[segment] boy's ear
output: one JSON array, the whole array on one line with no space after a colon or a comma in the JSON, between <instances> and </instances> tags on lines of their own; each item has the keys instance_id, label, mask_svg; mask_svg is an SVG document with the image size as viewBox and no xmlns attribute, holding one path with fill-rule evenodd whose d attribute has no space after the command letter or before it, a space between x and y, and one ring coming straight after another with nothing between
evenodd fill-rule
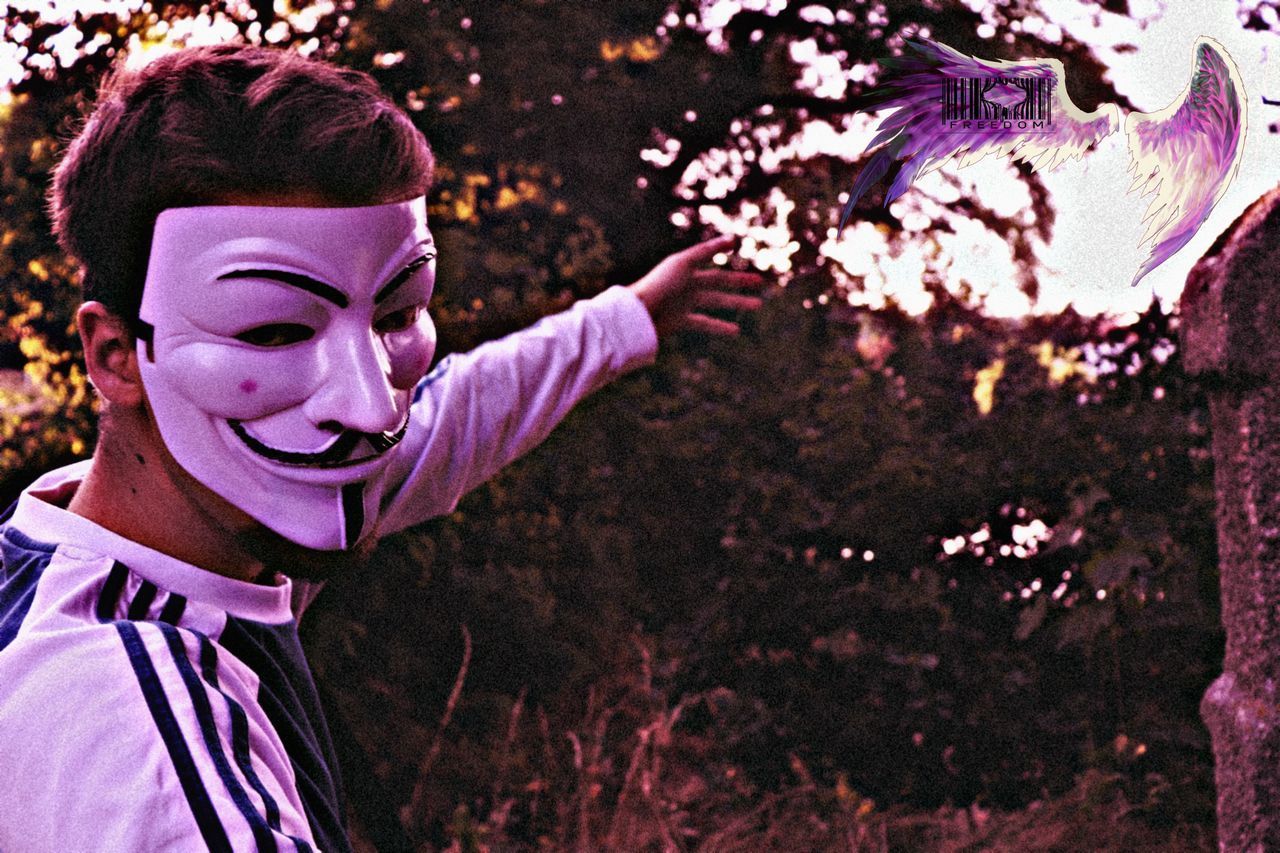
<instances>
[{"instance_id":1,"label":"boy's ear","mask_svg":"<svg viewBox=\"0 0 1280 853\"><path fill-rule=\"evenodd\" d=\"M77 323L82 341L88 376L102 398L118 406L140 406L145 398L137 361L135 340L129 329L128 324L100 302L90 301L83 304L77 312Z\"/></svg>"}]
</instances>

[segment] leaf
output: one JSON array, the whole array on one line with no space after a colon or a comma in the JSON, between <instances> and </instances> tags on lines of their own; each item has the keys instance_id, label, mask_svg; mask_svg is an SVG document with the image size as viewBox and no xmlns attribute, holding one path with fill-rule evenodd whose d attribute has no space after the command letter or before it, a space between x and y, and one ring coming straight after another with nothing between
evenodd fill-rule
<instances>
[{"instance_id":1,"label":"leaf","mask_svg":"<svg viewBox=\"0 0 1280 853\"><path fill-rule=\"evenodd\" d=\"M1096 603L1082 604L1071 609L1067 615L1058 622L1058 636L1057 649L1061 650L1072 645L1088 646L1098 634L1112 625L1115 620L1114 606L1110 601Z\"/></svg>"},{"instance_id":2,"label":"leaf","mask_svg":"<svg viewBox=\"0 0 1280 853\"><path fill-rule=\"evenodd\" d=\"M1031 606L1024 608L1019 615L1019 623L1015 633L1015 638L1020 641L1025 641L1032 633L1038 629L1043 622L1048 610L1048 598L1044 595L1038 595Z\"/></svg>"},{"instance_id":3,"label":"leaf","mask_svg":"<svg viewBox=\"0 0 1280 853\"><path fill-rule=\"evenodd\" d=\"M496 276L508 276L516 274L527 268L530 262L528 257L495 249L490 249L482 254L482 263L486 271Z\"/></svg>"},{"instance_id":4,"label":"leaf","mask_svg":"<svg viewBox=\"0 0 1280 853\"><path fill-rule=\"evenodd\" d=\"M1110 499L1111 495L1106 489L1096 483L1088 482L1085 488L1073 496L1071 500L1071 511L1073 516L1082 519L1090 515L1099 504Z\"/></svg>"},{"instance_id":5,"label":"leaf","mask_svg":"<svg viewBox=\"0 0 1280 853\"><path fill-rule=\"evenodd\" d=\"M1123 546L1119 548L1098 553L1087 562L1083 568L1084 575L1095 588L1102 589L1126 583L1135 570L1141 571L1150 568L1150 561L1146 555L1132 546Z\"/></svg>"}]
</instances>

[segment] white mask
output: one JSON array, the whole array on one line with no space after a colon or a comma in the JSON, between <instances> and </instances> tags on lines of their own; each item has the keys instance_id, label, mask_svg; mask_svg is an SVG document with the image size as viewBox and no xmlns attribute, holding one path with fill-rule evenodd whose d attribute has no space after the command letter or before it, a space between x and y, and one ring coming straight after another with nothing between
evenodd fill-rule
<instances>
[{"instance_id":1,"label":"white mask","mask_svg":"<svg viewBox=\"0 0 1280 853\"><path fill-rule=\"evenodd\" d=\"M272 530L305 547L328 550L350 548L372 529L382 488L381 477L407 424L412 389L427 371L435 349L436 333L425 309L434 283L435 251L427 226L424 198L406 202L359 208L212 206L166 209L157 218L140 312L139 362L142 381L161 436L173 457L195 479Z\"/></svg>"}]
</instances>

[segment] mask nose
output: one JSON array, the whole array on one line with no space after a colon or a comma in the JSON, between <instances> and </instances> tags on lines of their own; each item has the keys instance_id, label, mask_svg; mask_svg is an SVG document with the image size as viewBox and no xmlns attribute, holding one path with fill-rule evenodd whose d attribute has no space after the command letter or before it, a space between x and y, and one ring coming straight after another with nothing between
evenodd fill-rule
<instances>
[{"instance_id":1,"label":"mask nose","mask_svg":"<svg viewBox=\"0 0 1280 853\"><path fill-rule=\"evenodd\" d=\"M325 378L320 387L304 405L303 410L310 421L320 428L352 430L368 433L389 432L401 426L402 414L397 405L397 395L390 382L390 365L384 347L368 331L354 333L336 341L326 352L323 367Z\"/></svg>"}]
</instances>

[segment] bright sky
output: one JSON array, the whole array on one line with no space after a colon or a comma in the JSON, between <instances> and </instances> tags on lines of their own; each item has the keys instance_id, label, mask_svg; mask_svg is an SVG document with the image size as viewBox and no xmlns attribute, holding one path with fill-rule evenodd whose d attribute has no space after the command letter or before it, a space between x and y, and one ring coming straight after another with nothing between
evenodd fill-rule
<instances>
[{"instance_id":1,"label":"bright sky","mask_svg":"<svg viewBox=\"0 0 1280 853\"><path fill-rule=\"evenodd\" d=\"M1058 215L1052 243L1039 252L1046 268L1039 278L1040 298L1036 311L1057 312L1070 303L1083 313L1107 312L1121 316L1145 308L1154 292L1166 306L1177 300L1192 264L1251 202L1276 185L1280 154L1280 135L1267 133L1267 125L1280 119L1280 109L1262 105L1260 96L1267 92L1267 50L1275 50L1275 33L1244 30L1234 0L1159 3L1148 0L1131 0L1132 19L1072 0L1041 0L1045 21L1023 21L1027 29L1055 26L1091 46L1109 70L1109 80L1143 112L1159 111L1181 97L1190 80L1195 39L1206 34L1221 42L1240 68L1248 101L1249 122L1242 163L1235 181L1191 242L1133 288L1129 282L1148 251L1138 249L1149 199L1126 192L1131 180L1127 146L1123 131L1113 134L1093 153L1043 176ZM1027 300L1011 283L1012 268L1002 244L974 228L967 252L962 240L947 237L954 260L952 278L968 277L978 292L988 292L988 311L1009 316L1027 311ZM942 196L956 192L946 179L947 172L1000 212L1023 210L1029 197L1015 182L1011 168L990 158L960 171L954 165L917 183L923 195ZM890 260L894 267L884 283L911 307L922 308L927 297L911 284L921 267L920 256L925 250ZM932 212L937 206L908 195L902 200L904 213L920 206ZM1135 45L1136 52L1116 52L1119 45ZM854 271L861 273L866 261L854 261ZM1273 82L1270 97L1280 95Z\"/></svg>"},{"instance_id":2,"label":"bright sky","mask_svg":"<svg viewBox=\"0 0 1280 853\"><path fill-rule=\"evenodd\" d=\"M942 205L964 194L975 197L1004 216L1029 216L1029 196L1010 165L990 158L961 170L952 164L920 180L892 209L914 238L900 251L890 249L885 235L869 224L853 222L838 240L831 233L822 250L863 282L850 301L875 305L890 295L911 311L924 310L929 299L918 283L927 257L935 260L954 289L963 281L993 314L1012 316L1031 310L1056 313L1070 303L1083 313L1108 312L1119 315L1145 308L1153 292L1167 305L1177 299L1191 265L1246 206L1274 185L1280 160L1280 135L1267 133L1267 125L1280 120L1280 108L1262 105L1261 95L1280 99L1280 83L1267 86L1267 49L1277 50L1275 33L1244 30L1236 0L1129 0L1133 18L1112 14L1079 0L1039 0L1044 18L1029 18L1015 24L1055 42L1063 31L1092 46L1116 88L1144 112L1162 109L1181 96L1190 80L1193 44L1200 34L1222 42L1240 69L1248 98L1249 125L1238 177L1193 240L1134 289L1128 283L1147 252L1137 248L1149 199L1128 193L1128 154L1123 131L1111 135L1095 152L1043 176L1058 214L1052 244L1038 248L1045 267L1040 277L1040 301L1032 307L1017 286L1008 247L977 224L946 213ZM787 273L796 244L784 223L796 202L775 189L762 205L727 212L716 203L743 170L739 151L713 151L685 175L686 182L703 179L705 196L688 198L690 210L701 222L744 235L759 267ZM764 153L777 164L788 158L862 151L873 133L874 119L859 115L843 129L818 121L789 145ZM842 97L849 83L865 79L874 69L819 51L812 40L792 45L792 58L804 68L801 85L820 95ZM712 48L721 48L720 29L742 7L777 13L787 0L703 0L701 22ZM135 4L124 0L16 0L10 5L40 8L48 20L69 19L77 9L125 9ZM861 0L853 8L834 13L817 5L801 8L803 16L849 19L865 14L871 24L881 22L885 12L876 0ZM230 36L211 21L198 19L167 35L196 43L216 42ZM8 37L0 45L0 88L15 74L18 46ZM641 156L656 164L673 159L680 143L674 138ZM929 228L932 219L948 218L955 234ZM958 0L989 16L991 7L982 0ZM769 136L768 115L757 118L756 136ZM156 48L136 44L131 52L140 56ZM992 38L993 28L984 24L977 34ZM332 2L319 2L310 11L333 8ZM1137 47L1133 52L1116 52L1120 44ZM946 42L946 33L921 33Z\"/></svg>"},{"instance_id":3,"label":"bright sky","mask_svg":"<svg viewBox=\"0 0 1280 853\"><path fill-rule=\"evenodd\" d=\"M1045 257L1052 271L1041 280L1047 310L1058 310L1068 298L1084 312L1141 310L1148 302L1152 289L1165 305L1177 300L1191 266L1248 205L1277 184L1280 161L1280 134L1268 133L1268 126L1280 120L1280 108L1263 105L1261 96L1280 97L1275 64L1267 65L1268 50L1277 51L1276 33L1247 30L1240 25L1235 0L1204 0L1157 3L1150 0L1129 0L1134 20L1096 10L1083 14L1083 4L1069 0L1042 0L1041 7L1065 30L1093 47L1100 60L1111 69L1110 81L1144 113L1164 108L1182 93L1190 78L1192 44L1203 34L1219 40L1239 67L1247 96L1248 128L1238 177L1191 242L1132 289L1127 280L1147 253L1135 248L1144 231L1141 220L1147 209L1147 200L1123 193L1129 184L1127 152L1122 133L1106 139L1102 150L1045 178L1059 213L1057 233ZM1128 43L1139 49L1132 53L1118 53L1112 48Z\"/></svg>"},{"instance_id":4,"label":"bright sky","mask_svg":"<svg viewBox=\"0 0 1280 853\"><path fill-rule=\"evenodd\" d=\"M193 46L223 43L238 36L238 27L223 14L211 14L206 11L194 16L177 20L172 25L162 20L145 41L135 33L129 40L126 62L131 67L137 67L163 54L177 49L176 44ZM18 10L36 10L46 22L71 22L76 14L115 13L122 22L127 22L131 11L142 6L141 0L9 0L0 0L0 8L6 6ZM30 32L17 31L0 40L0 90L20 79L23 72L20 62L27 54L21 43ZM299 11L292 11L292 6L282 0L276 0L277 14L286 14L292 27L299 32L312 32L322 17L335 11L335 0L315 0ZM79 44L79 32L70 26L50 40L53 54L69 63L80 50L95 51L108 40L104 37L86 47ZM289 26L279 21L261 36L268 43L277 43L288 36ZM248 0L228 0L225 6L239 15L248 11ZM319 46L315 39L300 45L300 52L307 53ZM257 24L251 24L249 33L254 37Z\"/></svg>"},{"instance_id":5,"label":"bright sky","mask_svg":"<svg viewBox=\"0 0 1280 853\"><path fill-rule=\"evenodd\" d=\"M1036 246L1045 267L1039 276L1040 300L1033 306L1019 288L1009 247L977 223L949 213L943 205L964 195L978 200L1002 216L1031 218L1029 194L1008 162L991 158L961 170L954 163L922 178L891 209L912 237L904 247L891 247L885 234L870 223L854 221L839 238L830 230L822 253L839 261L853 284L851 303L880 305L888 294L911 312L923 311L931 301L919 283L927 258L944 271L948 286L957 291L964 285L994 315L1017 316L1029 311L1058 312L1071 303L1080 313L1112 313L1123 321L1148 306L1154 292L1166 306L1177 300L1191 265L1244 208L1275 184L1280 157L1280 135L1267 133L1267 125L1280 119L1280 108L1262 105L1261 94L1280 98L1280 83L1268 91L1265 78L1267 51L1276 33L1244 30L1236 0L1130 0L1131 18L1106 12L1081 0L1040 0L1043 17L1025 18L1012 24L1049 41L1060 41L1064 32L1093 47L1115 86L1142 112L1158 111L1181 99L1191 79L1194 43L1203 34L1219 40L1239 66L1248 100L1249 125L1239 175L1192 241L1133 288L1129 283L1150 249L1138 249L1150 198L1126 193L1130 182L1127 142L1122 129L1103 141L1098 151L1042 175L1057 214L1052 244ZM716 202L745 170L733 151L716 151L695 164L685 176L686 183L703 190L703 198L689 199L700 221L744 236L754 245L756 266L786 274L796 245L781 222L797 202L775 191L762 209L752 204L731 212ZM791 58L802 66L801 87L824 97L844 98L849 84L874 76L874 70L841 54L823 54L812 39L793 44ZM859 115L842 128L813 121L795 141L775 149L778 158L857 154L869 143L879 118ZM718 29L741 7L771 12L779 0L703 0L702 25L713 48L720 40ZM830 23L858 13L873 25L888 22L879 0L860 0L852 9L835 12L816 6L802 7L801 16ZM986 0L958 0L986 17L976 34L994 39L994 11ZM955 233L931 227L938 218L947 221ZM946 42L948 34L923 31L922 35Z\"/></svg>"}]
</instances>

